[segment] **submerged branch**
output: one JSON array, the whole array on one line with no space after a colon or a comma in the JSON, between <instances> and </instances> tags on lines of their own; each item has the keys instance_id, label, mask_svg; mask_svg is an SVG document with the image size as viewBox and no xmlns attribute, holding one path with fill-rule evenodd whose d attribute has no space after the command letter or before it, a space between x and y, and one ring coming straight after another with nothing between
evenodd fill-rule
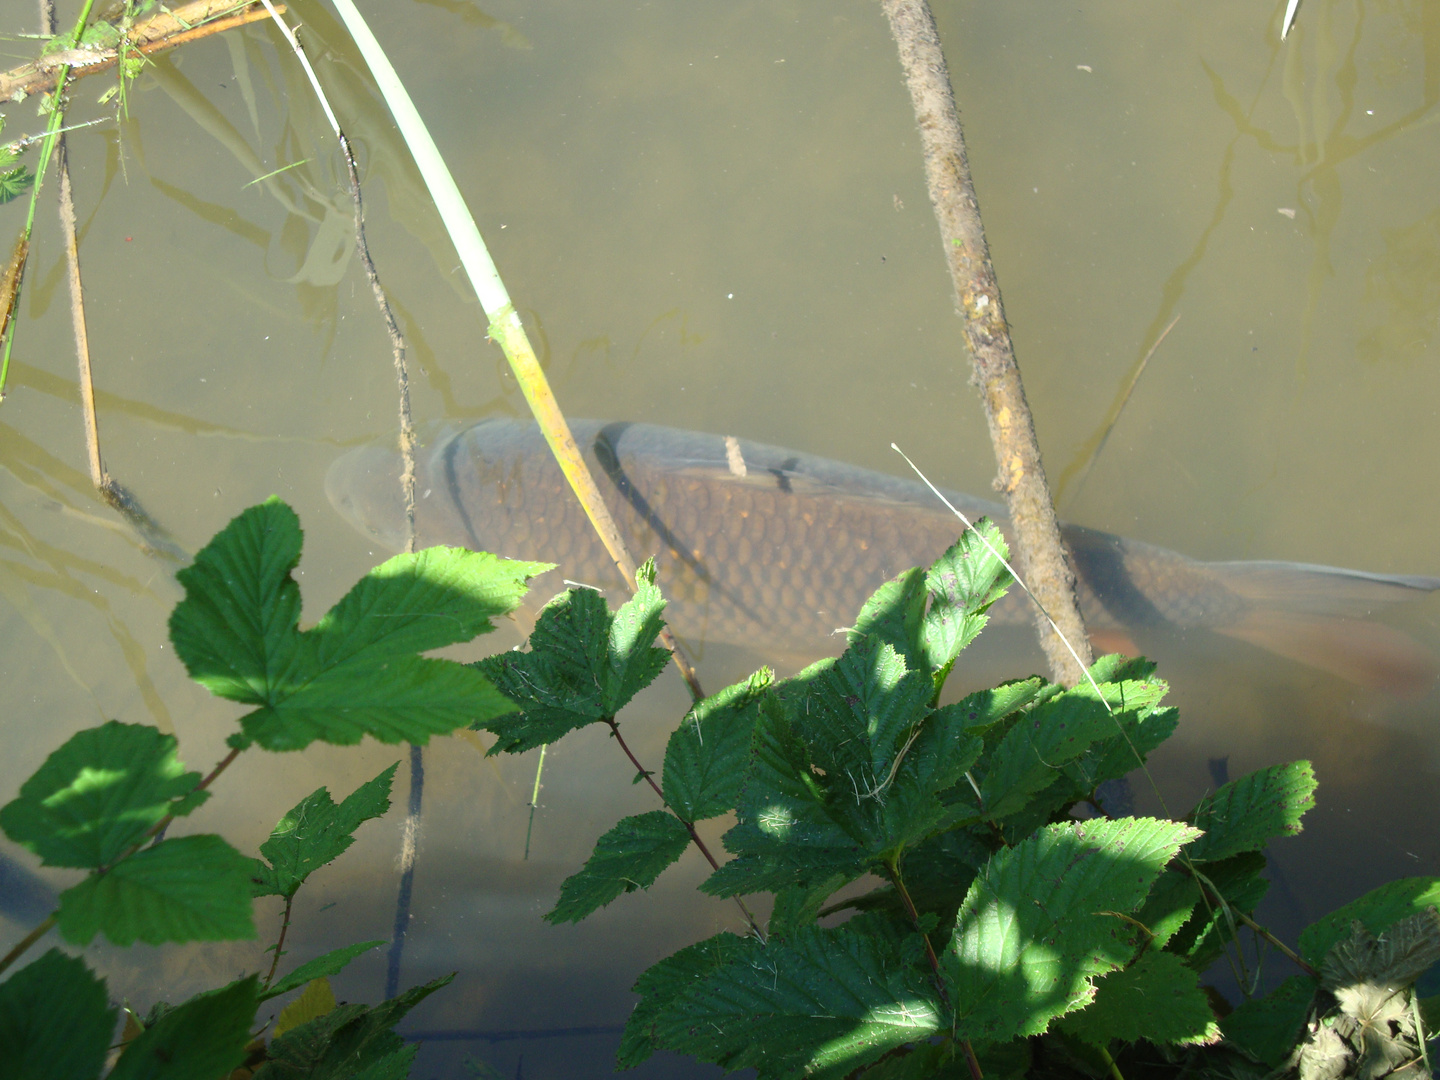
<instances>
[{"instance_id":1,"label":"submerged branch","mask_svg":"<svg viewBox=\"0 0 1440 1080\"><path fill-rule=\"evenodd\" d=\"M22 100L28 96L54 89L61 71L67 69L71 79L102 72L116 65L122 53L149 55L268 17L265 9L258 4L231 0L193 0L168 12L164 11L135 22L117 45L108 47L79 46L52 52L0 74L0 100Z\"/></svg>"},{"instance_id":2,"label":"submerged branch","mask_svg":"<svg viewBox=\"0 0 1440 1080\"><path fill-rule=\"evenodd\" d=\"M1037 616L1038 633L1055 681L1072 687L1093 660L1076 596L1076 578L1061 541L1031 417L1015 357L971 179L959 117L933 17L925 0L883 0L882 6L896 40L921 137L929 192L939 225L974 370L974 381L980 390L999 467L995 487L1004 494L1015 533L1018 562L1038 603L1051 617ZM1078 654L1079 664L1050 625L1050 617Z\"/></svg>"}]
</instances>

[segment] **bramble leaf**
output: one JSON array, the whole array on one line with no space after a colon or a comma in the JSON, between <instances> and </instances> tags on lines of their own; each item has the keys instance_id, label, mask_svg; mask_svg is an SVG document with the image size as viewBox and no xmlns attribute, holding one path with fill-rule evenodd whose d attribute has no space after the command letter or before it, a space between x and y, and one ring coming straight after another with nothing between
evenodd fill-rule
<instances>
[{"instance_id":1,"label":"bramble leaf","mask_svg":"<svg viewBox=\"0 0 1440 1080\"><path fill-rule=\"evenodd\" d=\"M738 949L651 1019L656 1045L718 1064L730 1071L753 1066L762 1080L799 1075L822 1078L840 1078L902 1045L927 1039L943 1027L943 1010L935 996L918 935L897 933L884 917L862 915L835 929L807 928L784 940L773 939L763 946Z\"/></svg>"},{"instance_id":2,"label":"bramble leaf","mask_svg":"<svg viewBox=\"0 0 1440 1080\"><path fill-rule=\"evenodd\" d=\"M333 950L302 965L261 992L260 997L261 1001L281 995L314 980L327 977L338 973L359 955L388 943L382 939L349 945Z\"/></svg>"},{"instance_id":3,"label":"bramble leaf","mask_svg":"<svg viewBox=\"0 0 1440 1080\"><path fill-rule=\"evenodd\" d=\"M117 945L127 946L138 940L148 943L247 939L255 936L249 880L252 862L218 836L204 834L169 839L120 861L105 874L93 874L60 895L59 928L66 940L85 946L100 932Z\"/></svg>"},{"instance_id":4,"label":"bramble leaf","mask_svg":"<svg viewBox=\"0 0 1440 1080\"><path fill-rule=\"evenodd\" d=\"M93 974L81 959L67 956L53 948L0 984L0 1057L6 1075L35 1080L89 1080L100 1075L115 1028L116 1010L108 1006L105 982Z\"/></svg>"},{"instance_id":5,"label":"bramble leaf","mask_svg":"<svg viewBox=\"0 0 1440 1080\"><path fill-rule=\"evenodd\" d=\"M34 176L23 164L0 170L0 205L9 202L23 194L31 187L34 181Z\"/></svg>"},{"instance_id":6,"label":"bramble leaf","mask_svg":"<svg viewBox=\"0 0 1440 1080\"><path fill-rule=\"evenodd\" d=\"M1289 1057L1302 1033L1318 988L1318 981L1307 975L1297 975L1289 978L1267 996L1244 1001L1231 1013L1220 1021L1220 1028L1225 1038L1255 1059L1274 1068L1278 1067Z\"/></svg>"},{"instance_id":7,"label":"bramble leaf","mask_svg":"<svg viewBox=\"0 0 1440 1080\"><path fill-rule=\"evenodd\" d=\"M1387 883L1316 921L1302 932L1299 939L1299 952L1306 961L1318 968L1334 945L1351 934L1353 921L1358 920L1373 934L1379 934L1399 920L1440 904L1440 877L1427 876L1404 879Z\"/></svg>"},{"instance_id":8,"label":"bramble leaf","mask_svg":"<svg viewBox=\"0 0 1440 1080\"><path fill-rule=\"evenodd\" d=\"M475 666L520 707L519 712L475 724L499 737L489 753L518 753L545 744L591 722L612 718L638 691L654 680L669 662L669 652L653 644L663 625L664 600L655 584L654 564L651 559L637 571L637 592L612 616L603 597L593 589L579 588L560 594L544 608L530 637L528 652L507 652L481 660Z\"/></svg>"},{"instance_id":9,"label":"bramble leaf","mask_svg":"<svg viewBox=\"0 0 1440 1080\"><path fill-rule=\"evenodd\" d=\"M405 1050L402 1038L391 1029L422 1000L451 981L453 974L410 989L378 1005L344 1004L273 1039L268 1048L268 1060L256 1076L256 1080L355 1080L363 1075L373 1080L405 1075L391 1071L398 1066L389 1059Z\"/></svg>"},{"instance_id":10,"label":"bramble leaf","mask_svg":"<svg viewBox=\"0 0 1440 1080\"><path fill-rule=\"evenodd\" d=\"M293 896L309 874L336 858L353 844L353 832L364 821L383 815L390 807L389 793L398 763L358 788L338 805L334 804L327 789L321 786L282 817L260 849L268 863L255 859L252 877L252 894L257 897L266 895Z\"/></svg>"},{"instance_id":11,"label":"bramble leaf","mask_svg":"<svg viewBox=\"0 0 1440 1080\"><path fill-rule=\"evenodd\" d=\"M964 1037L990 1040L1043 1033L1052 1018L1086 1005L1095 996L1091 979L1120 967L1131 957L1140 931L1119 916L1138 907L1165 864L1199 832L1183 824L1144 818L1062 823L1046 827L1015 846L997 853L973 884L958 914L955 931L941 961L957 1015L957 1031Z\"/></svg>"},{"instance_id":12,"label":"bramble leaf","mask_svg":"<svg viewBox=\"0 0 1440 1080\"><path fill-rule=\"evenodd\" d=\"M1309 761L1299 761L1265 768L1224 785L1202 801L1188 818L1207 835L1190 848L1188 853L1194 861L1219 860L1240 852L1260 850L1273 837L1300 833L1303 813L1314 806L1315 777Z\"/></svg>"},{"instance_id":13,"label":"bramble leaf","mask_svg":"<svg viewBox=\"0 0 1440 1080\"><path fill-rule=\"evenodd\" d=\"M1208 999L1198 983L1199 973L1174 954L1152 949L1130 966L1105 976L1096 983L1096 994L1092 1003L1081 1011L1068 1014L1058 1021L1060 1029L1095 1046L1107 1047L1114 1038L1129 1042L1147 1041L1173 1044L1214 1043L1221 1035Z\"/></svg>"},{"instance_id":14,"label":"bramble leaf","mask_svg":"<svg viewBox=\"0 0 1440 1080\"><path fill-rule=\"evenodd\" d=\"M194 1080L199 1077L227 1076L243 1062L257 1005L257 976L251 975L217 991L197 996L168 1012L128 1044L107 1080Z\"/></svg>"},{"instance_id":15,"label":"bramble leaf","mask_svg":"<svg viewBox=\"0 0 1440 1080\"><path fill-rule=\"evenodd\" d=\"M965 732L975 735L982 735L999 722L1035 700L1036 696L1049 687L1041 677L1033 676L1027 679L1003 683L994 688L972 693L957 703L941 707L937 712L943 714L952 712L960 714Z\"/></svg>"},{"instance_id":16,"label":"bramble leaf","mask_svg":"<svg viewBox=\"0 0 1440 1080\"><path fill-rule=\"evenodd\" d=\"M882 584L864 603L847 635L847 646L854 646L869 637L885 642L918 667L924 657L923 638L927 597L924 568L911 568Z\"/></svg>"},{"instance_id":17,"label":"bramble leaf","mask_svg":"<svg viewBox=\"0 0 1440 1080\"><path fill-rule=\"evenodd\" d=\"M0 825L9 837L40 856L45 865L93 869L106 866L138 842L167 815L187 815L210 794L195 791L201 774L186 771L176 756L176 739L152 727L111 722L78 732L57 749L21 787L19 796L0 810Z\"/></svg>"},{"instance_id":18,"label":"bramble leaf","mask_svg":"<svg viewBox=\"0 0 1440 1080\"><path fill-rule=\"evenodd\" d=\"M170 619L171 639L191 675L217 695L259 707L241 719L243 734L230 739L236 747L255 741L272 750L300 749L316 740L348 745L368 734L382 741L425 743L428 738L514 709L480 673L455 662L421 658L416 653L464 641L492 628L489 618L510 611L524 595L526 580L549 565L511 561L456 548L434 548L393 558L366 575L311 631L299 632L300 596L292 574L300 556L301 534L294 512L273 498L238 515L178 576L187 594Z\"/></svg>"},{"instance_id":19,"label":"bramble leaf","mask_svg":"<svg viewBox=\"0 0 1440 1080\"><path fill-rule=\"evenodd\" d=\"M544 917L549 923L578 922L624 893L648 888L665 869L680 858L690 841L690 835L683 822L667 811L652 811L645 814L623 818L598 840L594 851L582 869L564 882L555 908Z\"/></svg>"},{"instance_id":20,"label":"bramble leaf","mask_svg":"<svg viewBox=\"0 0 1440 1080\"><path fill-rule=\"evenodd\" d=\"M759 701L772 680L770 669L762 669L747 679L695 704L667 743L662 785L666 802L681 818L693 822L727 813L734 808L744 778Z\"/></svg>"},{"instance_id":21,"label":"bramble leaf","mask_svg":"<svg viewBox=\"0 0 1440 1080\"><path fill-rule=\"evenodd\" d=\"M1023 810L1031 798L1062 777L1061 767L1084 753L1093 743L1115 732L1115 720L1087 684L1081 684L1033 707L1014 724L987 759L988 767L980 783L983 815L994 822Z\"/></svg>"},{"instance_id":22,"label":"bramble leaf","mask_svg":"<svg viewBox=\"0 0 1440 1080\"><path fill-rule=\"evenodd\" d=\"M956 541L933 565L926 574L925 583L932 602L924 618L924 662L929 671L947 671L957 656L979 633L988 622L988 608L1006 594L1012 579L1001 560L1008 557L1008 547L998 528L988 518L981 518Z\"/></svg>"},{"instance_id":23,"label":"bramble leaf","mask_svg":"<svg viewBox=\"0 0 1440 1080\"><path fill-rule=\"evenodd\" d=\"M642 973L632 989L641 997L627 1021L617 1054L617 1064L622 1068L632 1068L650 1057L660 1046L657 1042L657 1025L671 1015L685 992L744 952L762 948L754 938L742 938L729 933L721 933L682 949L661 960Z\"/></svg>"}]
</instances>

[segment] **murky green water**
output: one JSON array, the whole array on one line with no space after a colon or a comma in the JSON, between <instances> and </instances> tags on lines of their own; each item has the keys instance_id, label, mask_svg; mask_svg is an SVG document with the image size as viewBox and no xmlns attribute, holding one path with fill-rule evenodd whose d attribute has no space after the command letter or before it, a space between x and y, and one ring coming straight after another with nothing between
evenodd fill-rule
<instances>
[{"instance_id":1,"label":"murky green water","mask_svg":"<svg viewBox=\"0 0 1440 1080\"><path fill-rule=\"evenodd\" d=\"M983 212L1052 482L1076 465L1128 377L1165 325L1181 318L1149 363L1094 469L1064 486L1065 517L1208 558L1283 558L1393 572L1439 573L1440 343L1440 3L1307 1L1290 41L1278 42L1278 11L1244 3L1139 7L1106 1L1084 5L937 3ZM941 483L983 494L994 470L925 195L909 104L879 6L866 0L627 4L421 0L365 5L467 196L569 413L732 433L893 471L895 439ZM240 509L275 492L296 506L308 531L302 583L313 620L380 557L327 506L321 480L339 449L391 429L397 407L387 342L354 258L335 148L293 62L267 27L255 27L160 58L131 93L130 117L71 138L105 463L193 551ZM69 732L111 717L174 729L192 767L215 761L237 711L189 683L166 647L165 621L178 587L88 490L57 228L47 199L20 316L9 398L0 409L0 792L10 792ZM729 906L695 897L696 859L574 929L539 921L599 833L623 814L653 808L608 740L583 733L551 751L530 862L520 861L534 757L489 763L461 739L434 745L405 981L460 969L459 980L413 1016L414 1028L500 1031L621 1025L634 975L659 956L734 921ZM1147 639L1173 684L1183 726L1152 770L1177 814L1212 783L1207 759L1229 757L1230 775L1296 756L1316 761L1321 800L1305 834L1273 851L1284 880L1261 911L1287 932L1386 877L1439 870L1436 698L1397 702L1227 643ZM361 66L320 3L296 0L318 65L366 162L370 244L411 338L418 419L518 414L524 406ZM194 823L253 849L282 811L320 782L345 792L399 755L373 747L243 759ZM341 941L390 935L400 817L394 812L301 895L295 961ZM257 967L277 914L261 910L262 941L234 949L98 951L115 991L143 1002ZM416 1075L462 1076L467 1053L524 1077L608 1075L613 1034L433 1045ZM673 678L624 719L651 762L686 698ZM965 675L977 681L1039 667L1036 651L1015 635L988 644ZM764 659L712 647L700 673L715 688ZM342 997L376 999L384 964L372 956L341 979ZM1440 648L1440 604L1426 603L1395 621ZM31 5L2 0L0 29L34 30ZM96 78L79 86L75 115L104 116ZM6 108L9 136L39 128L31 103ZM697 1075L688 1063L657 1060L644 1075ZM9 204L0 219L18 231L24 206ZM268 184L250 180L304 158Z\"/></svg>"}]
</instances>

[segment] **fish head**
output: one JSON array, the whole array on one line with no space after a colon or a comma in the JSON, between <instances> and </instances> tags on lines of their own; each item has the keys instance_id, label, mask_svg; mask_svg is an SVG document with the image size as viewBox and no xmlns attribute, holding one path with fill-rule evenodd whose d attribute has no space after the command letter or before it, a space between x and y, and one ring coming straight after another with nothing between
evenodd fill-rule
<instances>
[{"instance_id":1,"label":"fish head","mask_svg":"<svg viewBox=\"0 0 1440 1080\"><path fill-rule=\"evenodd\" d=\"M325 480L326 495L334 508L354 527L373 541L389 550L401 551L406 545L406 519L401 481L402 461L393 439L387 442L375 442L352 449L332 463Z\"/></svg>"}]
</instances>

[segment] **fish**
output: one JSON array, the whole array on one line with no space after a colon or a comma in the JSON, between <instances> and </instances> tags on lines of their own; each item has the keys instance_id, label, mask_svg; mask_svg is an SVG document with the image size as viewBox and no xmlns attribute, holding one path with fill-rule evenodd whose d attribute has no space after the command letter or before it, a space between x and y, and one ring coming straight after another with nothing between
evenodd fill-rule
<instances>
[{"instance_id":1,"label":"fish","mask_svg":"<svg viewBox=\"0 0 1440 1080\"><path fill-rule=\"evenodd\" d=\"M780 447L641 423L576 420L571 429L634 558L655 557L669 625L683 642L723 642L817 657L840 651L847 627L876 587L911 567L930 565L965 528L923 483ZM1077 575L1079 604L1093 642L1134 653L1134 636L1158 629L1217 632L1361 685L1414 695L1428 689L1440 671L1433 651L1400 630L1371 618L1388 607L1440 590L1440 577L1382 574L1282 561L1202 562L1157 546L1074 524L1061 524L1062 537ZM442 423L424 429L416 450L415 529L419 546L442 544L557 564L558 569L536 580L532 596L575 582L623 597L625 585L533 422L493 417L470 424ZM333 506L362 533L393 551L406 543L400 456L392 440L354 448L331 464L324 487ZM944 493L972 521L991 518L1014 547L1004 506L960 493ZM989 611L993 622L1030 622L1029 600L1014 588Z\"/></svg>"}]
</instances>

